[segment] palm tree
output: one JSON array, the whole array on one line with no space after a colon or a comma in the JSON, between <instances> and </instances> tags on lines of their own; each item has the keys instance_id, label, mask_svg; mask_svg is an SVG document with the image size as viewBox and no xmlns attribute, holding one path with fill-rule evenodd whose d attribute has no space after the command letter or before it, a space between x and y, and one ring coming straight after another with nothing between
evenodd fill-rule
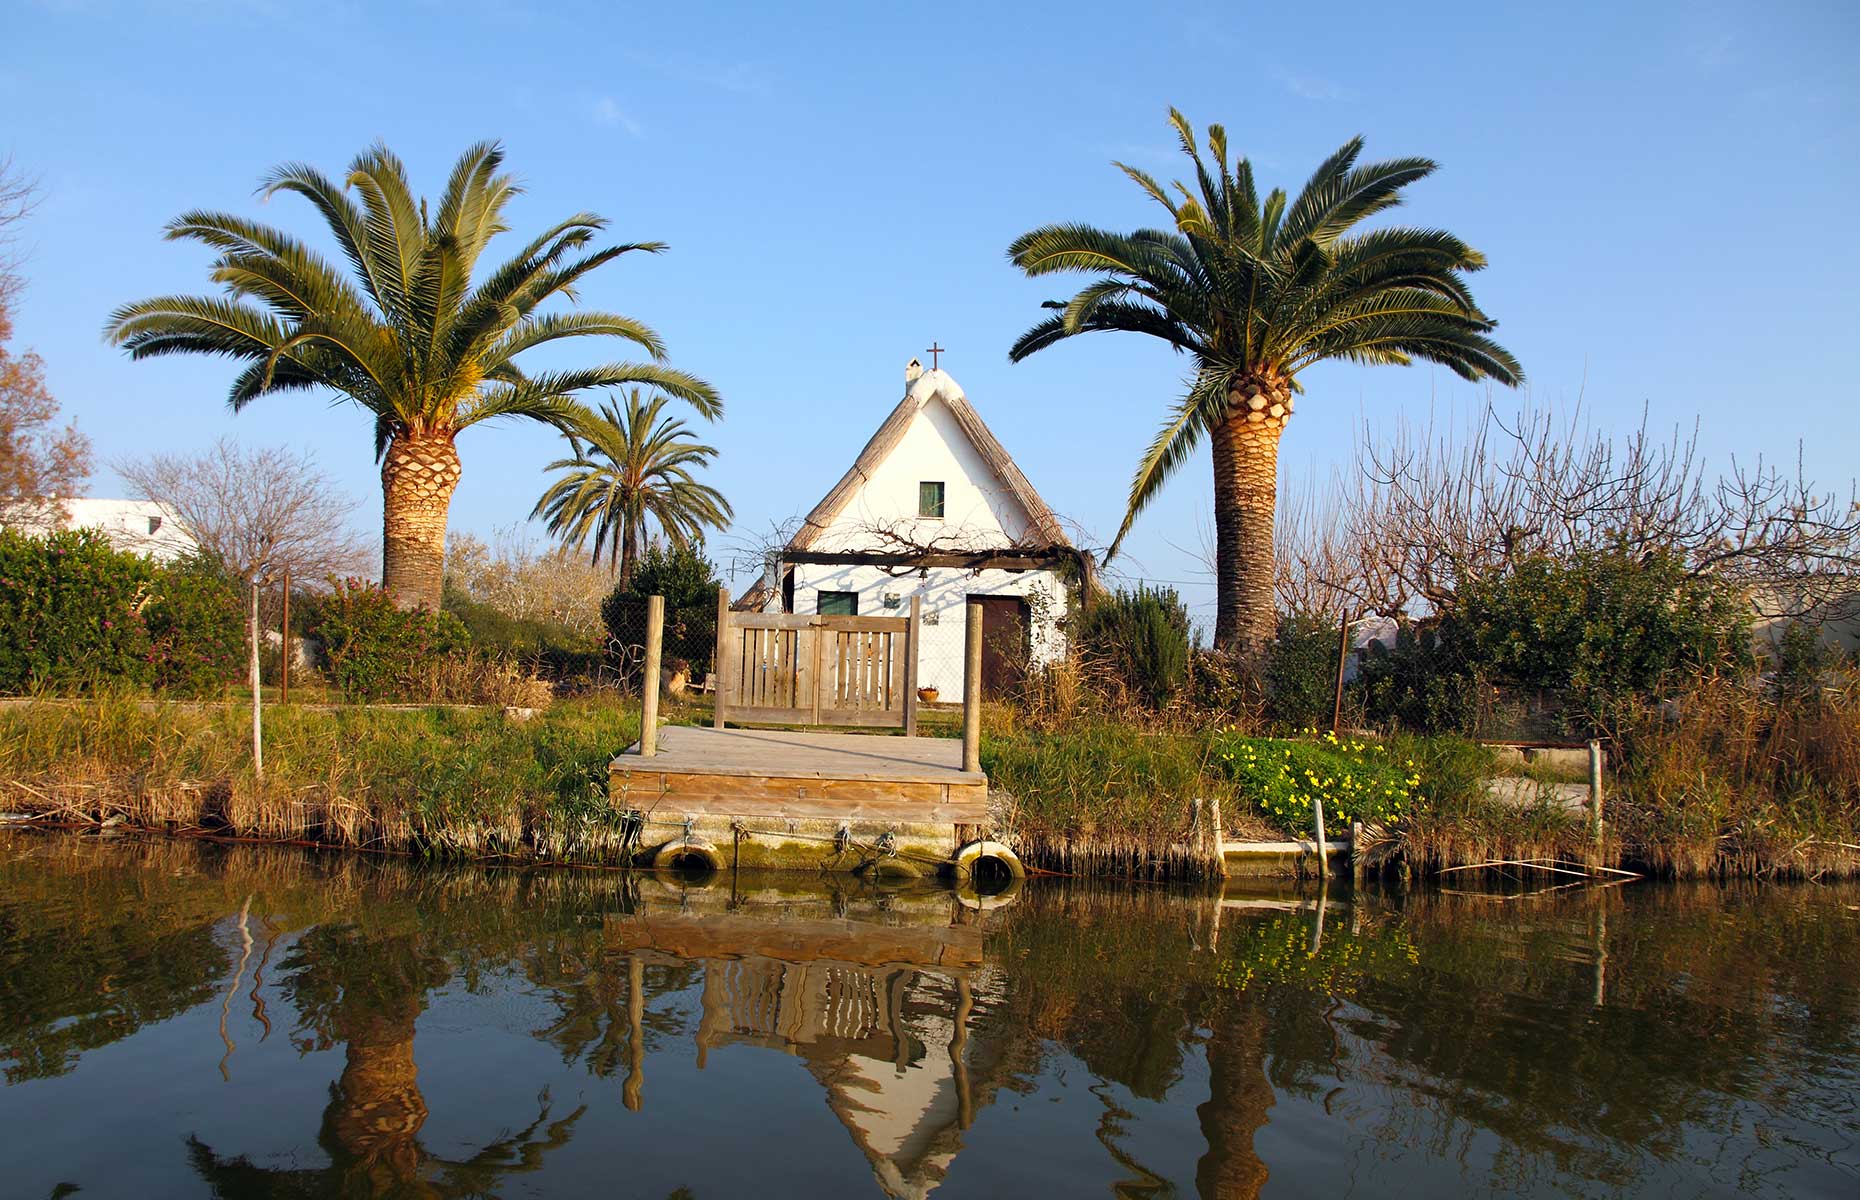
<instances>
[{"instance_id":1,"label":"palm tree","mask_svg":"<svg viewBox=\"0 0 1860 1200\"><path fill-rule=\"evenodd\" d=\"M718 490L695 480L692 472L707 467L718 451L695 441L683 420L662 414L668 400L661 394L646 400L638 387L627 391L624 410L611 398L604 401L598 414L590 414L571 434L574 456L551 463L546 470L563 472L539 499L531 515L545 518L549 532L579 551L592 539L592 563L599 567L604 552L610 565L618 567L620 586L630 585L634 565L643 550L648 518L679 548L702 540L704 527L724 529L734 512Z\"/></svg>"},{"instance_id":2,"label":"palm tree","mask_svg":"<svg viewBox=\"0 0 1860 1200\"><path fill-rule=\"evenodd\" d=\"M1186 394L1173 404L1134 474L1123 521L1107 557L1114 556L1136 517L1205 436L1212 444L1216 528L1217 646L1230 651L1259 646L1275 634L1272 545L1278 445L1303 369L1326 360L1405 365L1418 358L1443 365L1469 381L1488 377L1515 386L1523 377L1517 361L1487 335L1496 325L1477 308L1461 274L1484 267L1485 257L1445 230L1398 227L1351 233L1361 222L1400 203L1402 189L1434 172L1437 164L1419 157L1355 166L1363 141L1353 138L1320 165L1295 200L1276 188L1262 202L1246 158L1229 167L1226 131L1217 124L1207 130L1212 163L1205 163L1188 120L1171 108L1170 119L1197 176L1194 190L1175 182L1179 200L1143 170L1115 164L1168 212L1174 227L1119 234L1080 224L1045 225L1014 240L1008 255L1029 276L1076 271L1096 276L1069 300L1045 305L1056 312L1023 334L1009 352L1014 362L1078 333L1127 330L1159 338L1195 360Z\"/></svg>"},{"instance_id":3,"label":"palm tree","mask_svg":"<svg viewBox=\"0 0 1860 1200\"><path fill-rule=\"evenodd\" d=\"M502 149L489 142L471 146L457 162L435 211L413 196L402 162L379 143L355 159L341 186L307 164L286 164L264 180L259 194L295 193L309 200L323 217L349 268L347 275L303 243L276 229L226 213L192 210L169 223L167 238L197 240L219 252L209 277L224 290L221 296L164 296L124 306L111 316L106 335L137 359L175 353L217 354L248 363L231 384L230 403L235 412L263 394L298 390L334 392L372 413L384 495L383 583L403 605L439 605L448 508L461 471L454 439L468 426L501 417L529 418L569 430L586 410L575 397L588 388L644 382L688 402L709 419L722 411L715 389L697 377L664 366L665 350L657 334L638 320L606 312L539 312L550 297L575 298L575 288L591 271L631 251L663 251L662 242L591 247L605 220L579 212L540 233L513 257L473 282L478 260L492 238L507 230L502 210L519 188L501 169ZM611 336L635 343L653 360L527 373L514 361L525 351L563 338Z\"/></svg>"}]
</instances>

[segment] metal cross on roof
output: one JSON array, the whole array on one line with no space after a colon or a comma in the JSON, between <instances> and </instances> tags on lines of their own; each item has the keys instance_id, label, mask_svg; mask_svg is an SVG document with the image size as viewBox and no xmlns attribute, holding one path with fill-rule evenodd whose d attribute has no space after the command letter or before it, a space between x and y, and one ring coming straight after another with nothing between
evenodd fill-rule
<instances>
[{"instance_id":1,"label":"metal cross on roof","mask_svg":"<svg viewBox=\"0 0 1860 1200\"><path fill-rule=\"evenodd\" d=\"M937 342L933 340L933 345L926 352L930 353L933 359L932 366L933 370L939 368L939 357L942 352L947 352Z\"/></svg>"}]
</instances>

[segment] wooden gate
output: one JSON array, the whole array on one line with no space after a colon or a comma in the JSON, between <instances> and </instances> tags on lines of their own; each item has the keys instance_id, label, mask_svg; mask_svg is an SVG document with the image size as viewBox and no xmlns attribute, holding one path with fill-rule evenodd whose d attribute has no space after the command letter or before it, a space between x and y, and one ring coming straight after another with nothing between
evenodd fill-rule
<instances>
[{"instance_id":1,"label":"wooden gate","mask_svg":"<svg viewBox=\"0 0 1860 1200\"><path fill-rule=\"evenodd\" d=\"M720 604L718 619L717 678L714 725L722 729L726 720L742 723L902 727L907 734L915 734L917 657L920 600L913 596L910 617L830 616L814 614L737 613Z\"/></svg>"}]
</instances>

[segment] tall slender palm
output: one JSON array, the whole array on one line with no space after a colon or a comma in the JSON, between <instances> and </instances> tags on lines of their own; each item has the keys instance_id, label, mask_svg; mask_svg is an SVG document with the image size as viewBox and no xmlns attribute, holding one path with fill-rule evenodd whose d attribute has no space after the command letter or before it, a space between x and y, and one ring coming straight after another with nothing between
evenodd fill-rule
<instances>
[{"instance_id":1,"label":"tall slender palm","mask_svg":"<svg viewBox=\"0 0 1860 1200\"><path fill-rule=\"evenodd\" d=\"M668 401L663 394L646 399L639 388L626 392L624 409L609 397L571 433L574 456L551 463L546 470L564 472L544 493L530 515L543 517L551 534L578 550L593 541L592 558L597 567L604 556L618 568L622 586L630 583L634 565L643 551L647 524L650 519L676 547L702 540L704 527L723 529L734 513L718 490L696 480L693 473L708 466L718 451L695 440L683 420L662 414Z\"/></svg>"},{"instance_id":2,"label":"tall slender palm","mask_svg":"<svg viewBox=\"0 0 1860 1200\"><path fill-rule=\"evenodd\" d=\"M1047 302L1056 312L1024 333L1009 352L1013 362L1082 332L1122 329L1162 339L1196 363L1186 394L1174 403L1134 474L1125 517L1110 550L1114 556L1136 517L1205 436L1213 455L1218 599L1215 644L1230 651L1261 644L1275 633L1272 544L1278 445L1303 369L1326 360L1406 365L1416 358L1442 364L1470 381L1488 377L1513 386L1523 379L1519 363L1487 335L1496 324L1476 307L1462 274L1485 266L1485 257L1445 230L1401 227L1351 233L1361 222L1400 203L1402 189L1436 170L1430 159L1408 158L1356 166L1363 140L1353 138L1320 165L1294 200L1277 188L1261 199L1246 158L1229 165L1225 129L1209 126L1207 163L1186 118L1171 108L1171 122L1196 171L1194 190L1176 181L1173 194L1142 170L1115 164L1169 213L1173 227L1120 234L1080 224L1045 225L1013 241L1009 258L1030 276L1079 271L1096 276L1067 302Z\"/></svg>"},{"instance_id":3,"label":"tall slender palm","mask_svg":"<svg viewBox=\"0 0 1860 1200\"><path fill-rule=\"evenodd\" d=\"M349 269L347 275L305 244L271 227L226 213L191 210L169 224L167 238L197 240L219 252L208 277L223 289L221 297L164 296L124 306L111 316L106 335L137 359L175 353L213 353L248 363L233 381L229 401L236 412L261 395L298 390L334 392L372 413L384 495L383 583L404 605L439 605L448 506L462 470L454 440L464 428L499 417L529 418L568 430L586 410L575 397L587 388L645 382L688 402L709 419L722 411L715 389L695 376L664 366L664 347L654 331L635 319L605 312L543 313L539 308L553 296L571 299L587 274L630 251L663 251L662 242L592 247L604 219L581 212L546 229L473 284L479 258L493 237L507 231L503 208L520 189L501 169L503 151L489 142L474 145L460 157L435 210L413 196L402 162L379 143L355 159L341 185L306 164L286 164L265 179L259 194L295 193L309 200L324 219ZM525 351L562 338L611 336L635 343L653 360L527 373L514 361Z\"/></svg>"}]
</instances>

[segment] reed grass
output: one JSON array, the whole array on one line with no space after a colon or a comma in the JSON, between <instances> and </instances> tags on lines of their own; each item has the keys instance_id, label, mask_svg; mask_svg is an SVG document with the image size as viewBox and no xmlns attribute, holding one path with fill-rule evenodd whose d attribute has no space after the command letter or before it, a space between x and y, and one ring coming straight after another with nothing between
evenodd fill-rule
<instances>
[{"instance_id":1,"label":"reed grass","mask_svg":"<svg viewBox=\"0 0 1860 1200\"><path fill-rule=\"evenodd\" d=\"M637 735L637 707L606 696L565 700L524 722L495 709L273 706L265 715L266 772L261 780L251 770L249 713L244 707L167 702L107 688L91 698L0 705L0 808L73 824L123 823L153 829L462 859L619 862L632 851L624 821L606 796L606 762ZM1630 715L1610 749L1605 840L1593 843L1586 815L1549 803L1524 807L1492 801L1484 781L1501 772L1489 750L1461 738L1390 736L1383 745L1421 779L1399 821L1373 831L1377 860L1400 861L1417 874L1493 860L1573 859L1676 877L1860 875L1860 687L1846 684L1781 705L1734 684L1705 680L1674 702ZM1257 795L1219 760L1219 744L1235 735L1174 721L1145 726L1126 716L990 704L981 754L992 785L993 825L1032 865L1068 873L1180 878L1204 874L1212 866L1194 802L1220 806L1227 840L1279 840L1291 833L1264 820ZM939 713L923 732L955 733Z\"/></svg>"},{"instance_id":2,"label":"reed grass","mask_svg":"<svg viewBox=\"0 0 1860 1200\"><path fill-rule=\"evenodd\" d=\"M496 709L271 708L264 718L265 771L260 779L252 771L250 714L242 708L165 703L128 693L110 693L80 704L26 703L0 708L0 787L6 809L83 825L127 823L155 829L446 857L558 857L571 848L598 857L607 847L591 815L605 809L606 762L637 735L637 710L612 701L580 700L559 704L525 722Z\"/></svg>"}]
</instances>

